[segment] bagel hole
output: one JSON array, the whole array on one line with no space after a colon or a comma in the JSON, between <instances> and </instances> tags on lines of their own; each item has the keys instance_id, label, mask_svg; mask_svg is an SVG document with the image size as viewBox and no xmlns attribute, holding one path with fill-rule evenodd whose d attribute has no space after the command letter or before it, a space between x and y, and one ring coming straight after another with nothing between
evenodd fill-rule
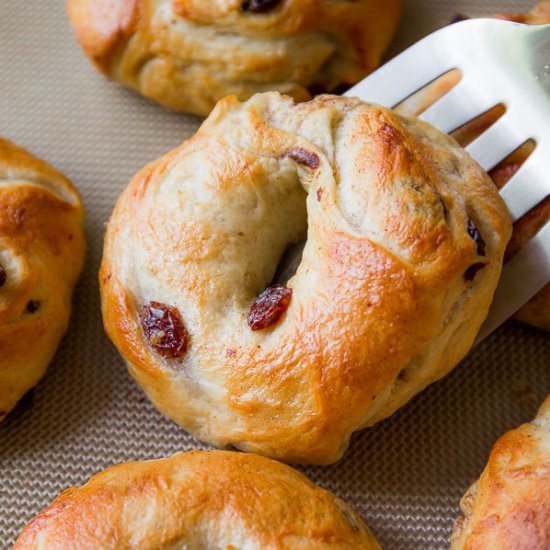
<instances>
[{"instance_id":1,"label":"bagel hole","mask_svg":"<svg viewBox=\"0 0 550 550\"><path fill-rule=\"evenodd\" d=\"M273 279L268 286L277 285L285 286L290 279L295 275L301 262L304 248L306 243L303 240L302 242L289 244L285 250L279 262Z\"/></svg>"}]
</instances>

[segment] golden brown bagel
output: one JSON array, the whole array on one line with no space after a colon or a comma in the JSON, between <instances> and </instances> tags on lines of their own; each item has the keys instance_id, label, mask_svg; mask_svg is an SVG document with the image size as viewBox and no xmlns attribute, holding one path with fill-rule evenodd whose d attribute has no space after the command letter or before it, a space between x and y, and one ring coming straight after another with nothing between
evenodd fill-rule
<instances>
[{"instance_id":1,"label":"golden brown bagel","mask_svg":"<svg viewBox=\"0 0 550 550\"><path fill-rule=\"evenodd\" d=\"M256 455L219 451L194 451L155 461L126 463L109 469L95 476L84 487L68 489L26 527L16 543L14 550L42 550L83 549L106 550L129 549L150 550L192 548L225 549L288 549L379 550L380 547L362 520L347 504L309 481L305 476L285 465Z\"/></svg>"},{"instance_id":2,"label":"golden brown bagel","mask_svg":"<svg viewBox=\"0 0 550 550\"><path fill-rule=\"evenodd\" d=\"M35 385L44 374L67 327L71 308L71 293L82 268L85 249L83 231L84 211L77 192L68 179L47 164L7 140L0 138L0 418L0 422L27 391Z\"/></svg>"},{"instance_id":3,"label":"golden brown bagel","mask_svg":"<svg viewBox=\"0 0 550 550\"><path fill-rule=\"evenodd\" d=\"M331 91L341 84L354 84L376 67L396 28L401 8L401 0L242 0L68 0L68 12L78 39L87 54L101 72L167 107L202 115L208 114L218 100L233 93L243 100L258 92L273 90L291 95L297 100L310 99L312 91Z\"/></svg>"},{"instance_id":4,"label":"golden brown bagel","mask_svg":"<svg viewBox=\"0 0 550 550\"><path fill-rule=\"evenodd\" d=\"M514 225L513 233L507 249L506 260L511 259L542 227L550 218L550 197L536 206ZM401 114L418 115L449 91L459 82L460 78L458 71L449 73L435 83L408 98L397 109ZM550 284L547 285L516 313L516 319L550 332ZM489 173L499 190L505 185L527 159L533 148L527 144L517 150ZM463 146L470 143L497 120L502 114L502 110L497 108L487 112L450 134ZM550 0L536 5L531 12L514 14L500 14L497 18L530 24L550 24Z\"/></svg>"},{"instance_id":5,"label":"golden brown bagel","mask_svg":"<svg viewBox=\"0 0 550 550\"><path fill-rule=\"evenodd\" d=\"M452 543L452 550L547 550L550 546L550 395L533 421L505 434L496 443L491 453L488 464L478 481L472 485L462 500L461 507L465 516L456 522Z\"/></svg>"},{"instance_id":6,"label":"golden brown bagel","mask_svg":"<svg viewBox=\"0 0 550 550\"><path fill-rule=\"evenodd\" d=\"M449 371L464 357L486 315L501 270L502 256L511 231L508 213L488 175L451 139L427 124L351 98L324 96L297 106L287 97L267 92L242 103L231 97L222 100L193 138L140 172L121 196L108 225L100 277L104 321L107 332L124 357L133 376L160 410L201 439L217 446L231 445L291 462L331 463L342 455L352 432L389 416L423 388ZM270 284L286 246L307 238L307 242L298 271L278 294L269 293L274 302L261 319L269 325L262 330L251 330L265 301L257 297Z\"/></svg>"}]
</instances>

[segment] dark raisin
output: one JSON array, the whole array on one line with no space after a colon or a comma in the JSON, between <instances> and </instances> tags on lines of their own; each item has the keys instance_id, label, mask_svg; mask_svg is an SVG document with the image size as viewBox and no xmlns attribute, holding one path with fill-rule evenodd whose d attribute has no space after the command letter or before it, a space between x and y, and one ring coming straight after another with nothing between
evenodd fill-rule
<instances>
[{"instance_id":1,"label":"dark raisin","mask_svg":"<svg viewBox=\"0 0 550 550\"><path fill-rule=\"evenodd\" d=\"M277 5L281 3L281 0L245 0L241 6L241 10L246 12L259 13L265 13L270 11L276 7Z\"/></svg>"},{"instance_id":2,"label":"dark raisin","mask_svg":"<svg viewBox=\"0 0 550 550\"><path fill-rule=\"evenodd\" d=\"M299 164L307 166L312 169L318 169L320 162L319 157L314 153L309 152L299 147L295 147L288 150L284 153L283 157L288 157L290 158Z\"/></svg>"},{"instance_id":3,"label":"dark raisin","mask_svg":"<svg viewBox=\"0 0 550 550\"><path fill-rule=\"evenodd\" d=\"M477 254L484 257L486 253L485 248L486 247L485 242L480 233L474 221L469 219L468 224L468 232L471 238L476 242L477 246Z\"/></svg>"},{"instance_id":4,"label":"dark raisin","mask_svg":"<svg viewBox=\"0 0 550 550\"><path fill-rule=\"evenodd\" d=\"M188 332L185 327L179 311L176 308L154 301L142 307L139 315L139 319L144 333L150 344L161 356L172 359L183 356L187 352L188 338Z\"/></svg>"},{"instance_id":5,"label":"dark raisin","mask_svg":"<svg viewBox=\"0 0 550 550\"><path fill-rule=\"evenodd\" d=\"M0 263L0 287L2 287L6 281L7 277L6 273L2 265Z\"/></svg>"},{"instance_id":6,"label":"dark raisin","mask_svg":"<svg viewBox=\"0 0 550 550\"><path fill-rule=\"evenodd\" d=\"M469 282L472 282L479 271L484 268L486 264L482 263L477 263L472 265L466 270L466 271L464 275L464 279Z\"/></svg>"},{"instance_id":7,"label":"dark raisin","mask_svg":"<svg viewBox=\"0 0 550 550\"><path fill-rule=\"evenodd\" d=\"M322 187L318 189L316 193L317 199L320 202L322 199L323 191L324 191Z\"/></svg>"},{"instance_id":8,"label":"dark raisin","mask_svg":"<svg viewBox=\"0 0 550 550\"><path fill-rule=\"evenodd\" d=\"M292 297L292 290L286 287L279 285L273 285L262 292L255 301L252 306L248 315L248 324L253 331L262 330L275 324L281 317L288 308Z\"/></svg>"},{"instance_id":9,"label":"dark raisin","mask_svg":"<svg viewBox=\"0 0 550 550\"><path fill-rule=\"evenodd\" d=\"M460 22L465 21L470 19L471 18L462 14L456 14L452 19L450 22L450 24L454 24Z\"/></svg>"},{"instance_id":10,"label":"dark raisin","mask_svg":"<svg viewBox=\"0 0 550 550\"><path fill-rule=\"evenodd\" d=\"M35 300L30 300L28 303L26 308L29 313L33 314L39 310L40 306L41 305L39 301Z\"/></svg>"}]
</instances>

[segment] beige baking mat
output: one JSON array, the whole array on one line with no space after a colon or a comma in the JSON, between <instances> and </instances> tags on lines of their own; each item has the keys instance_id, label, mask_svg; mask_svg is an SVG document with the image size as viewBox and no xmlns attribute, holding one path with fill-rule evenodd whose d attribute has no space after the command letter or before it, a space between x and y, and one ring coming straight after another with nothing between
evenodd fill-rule
<instances>
[{"instance_id":1,"label":"beige baking mat","mask_svg":"<svg viewBox=\"0 0 550 550\"><path fill-rule=\"evenodd\" d=\"M87 208L88 255L85 270L76 293L71 327L46 378L0 427L0 548L9 548L24 525L66 487L84 482L93 474L120 461L155 458L201 446L183 430L157 413L130 379L119 357L102 332L96 275L101 257L103 226L119 193L138 169L190 136L200 123L198 118L171 113L99 77L89 65L72 37L64 11L64 0L0 0L0 133L30 149L66 173L80 189ZM346 457L336 466L303 468L310 477L352 504L365 518L386 549L446 549L461 494L482 469L493 441L504 431L532 417L536 407L550 389L550 336L514 323L509 323L470 355L452 375L427 390L393 418L355 436ZM409 0L394 51L449 21L458 12L475 15L530 7L531 2L511 1L472 2Z\"/></svg>"}]
</instances>

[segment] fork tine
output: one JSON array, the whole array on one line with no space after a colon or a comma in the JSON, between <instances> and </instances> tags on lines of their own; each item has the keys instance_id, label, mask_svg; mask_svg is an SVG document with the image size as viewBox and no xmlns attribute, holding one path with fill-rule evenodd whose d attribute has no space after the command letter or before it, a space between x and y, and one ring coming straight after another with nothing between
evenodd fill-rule
<instances>
[{"instance_id":1,"label":"fork tine","mask_svg":"<svg viewBox=\"0 0 550 550\"><path fill-rule=\"evenodd\" d=\"M520 169L507 183L501 191L501 195L506 203L511 214L513 221L519 219L550 194L550 180L548 177L548 165L545 159L550 158L550 154L535 150Z\"/></svg>"},{"instance_id":2,"label":"fork tine","mask_svg":"<svg viewBox=\"0 0 550 550\"><path fill-rule=\"evenodd\" d=\"M423 39L388 62L366 78L347 91L344 95L358 97L363 100L389 107L393 107L407 97L453 68L451 63L443 48L434 46L440 44L439 35L448 28L436 32ZM418 63L419 59L423 59L423 63Z\"/></svg>"},{"instance_id":3,"label":"fork tine","mask_svg":"<svg viewBox=\"0 0 550 550\"><path fill-rule=\"evenodd\" d=\"M550 279L550 220L543 227L535 237L515 256L504 267L498 288L495 293L493 303L489 315L481 328L476 340L476 344L480 342L501 324L505 320L510 317L545 286Z\"/></svg>"},{"instance_id":4,"label":"fork tine","mask_svg":"<svg viewBox=\"0 0 550 550\"><path fill-rule=\"evenodd\" d=\"M424 112L420 118L429 122L445 133L449 133L469 121L475 118L495 106L495 99L479 93L474 94L470 92L471 87L463 80Z\"/></svg>"},{"instance_id":5,"label":"fork tine","mask_svg":"<svg viewBox=\"0 0 550 550\"><path fill-rule=\"evenodd\" d=\"M528 140L531 136L526 134L522 127L513 123L509 110L497 122L481 135L466 148L467 152L487 171L493 168L523 143Z\"/></svg>"}]
</instances>

